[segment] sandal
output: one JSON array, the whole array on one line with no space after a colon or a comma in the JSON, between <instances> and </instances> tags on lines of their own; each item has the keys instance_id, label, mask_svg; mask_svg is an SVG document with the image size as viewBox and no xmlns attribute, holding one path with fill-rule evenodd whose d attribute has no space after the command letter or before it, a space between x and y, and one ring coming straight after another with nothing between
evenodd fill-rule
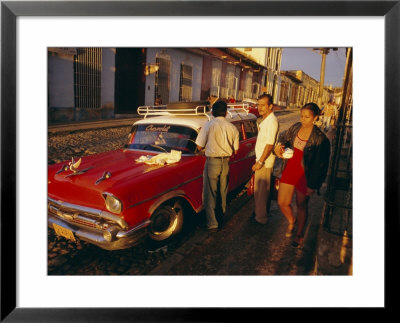
<instances>
[{"instance_id":1,"label":"sandal","mask_svg":"<svg viewBox=\"0 0 400 323\"><path fill-rule=\"evenodd\" d=\"M290 223L285 234L286 237L288 238L292 236L295 228L295 226L297 222L297 217L294 222L291 225Z\"/></svg>"},{"instance_id":2,"label":"sandal","mask_svg":"<svg viewBox=\"0 0 400 323\"><path fill-rule=\"evenodd\" d=\"M297 235L296 236L292 243L292 247L297 248L301 248L303 244L304 240L305 239L301 236Z\"/></svg>"}]
</instances>

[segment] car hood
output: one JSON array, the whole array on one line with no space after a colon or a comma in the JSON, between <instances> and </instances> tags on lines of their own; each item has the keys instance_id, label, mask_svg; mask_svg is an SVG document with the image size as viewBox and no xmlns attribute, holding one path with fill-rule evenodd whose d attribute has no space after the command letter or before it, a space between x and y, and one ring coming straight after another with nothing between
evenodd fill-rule
<instances>
[{"instance_id":1,"label":"car hood","mask_svg":"<svg viewBox=\"0 0 400 323\"><path fill-rule=\"evenodd\" d=\"M146 188L149 187L148 183L155 183L158 176L168 177L169 173L182 176L185 175L179 173L178 168L181 169L180 165L190 162L193 158L185 156L178 163L161 166L162 165L148 165L144 163L137 162L136 160L143 156L153 156L157 154L148 152L127 150L119 150L90 156L82 157L78 170L75 174L69 169L68 162L50 165L48 169L48 191L49 197L55 199L94 208L104 208L104 201L102 195L105 192L110 193L127 202L127 194L133 194L132 190L139 191L147 183ZM144 194L134 194L138 197ZM68 170L62 170L67 166Z\"/></svg>"}]
</instances>

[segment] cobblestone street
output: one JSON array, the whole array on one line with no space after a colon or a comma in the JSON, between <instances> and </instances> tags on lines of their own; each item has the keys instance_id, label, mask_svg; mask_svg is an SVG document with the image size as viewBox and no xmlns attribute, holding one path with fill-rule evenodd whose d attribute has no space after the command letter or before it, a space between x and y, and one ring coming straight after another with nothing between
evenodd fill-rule
<instances>
[{"instance_id":1,"label":"cobblestone street","mask_svg":"<svg viewBox=\"0 0 400 323\"><path fill-rule=\"evenodd\" d=\"M222 230L214 234L199 231L197 227L202 215L190 221L180 237L167 245L157 245L148 241L127 250L107 251L83 242L74 243L56 236L53 230L48 229L48 275L219 275L309 275L313 273L314 257L316 250L316 235L318 230L323 204L321 196L313 195L310 201L311 206L305 242L303 249L295 249L290 246L291 240L284 236L287 224L274 200L271 206L271 212L268 224L260 227L248 221L253 209L253 199L248 197L245 188L232 196ZM51 164L79 157L121 148L126 140L131 126L73 131L68 131L49 133L48 140L48 163ZM279 114L280 131L286 130L293 122L298 121L298 112Z\"/></svg>"},{"instance_id":2,"label":"cobblestone street","mask_svg":"<svg viewBox=\"0 0 400 323\"><path fill-rule=\"evenodd\" d=\"M127 139L131 126L126 126L114 128L96 129L55 133L49 133L48 142L48 164L56 163L70 159L71 157L84 156L121 148L123 146Z\"/></svg>"}]
</instances>

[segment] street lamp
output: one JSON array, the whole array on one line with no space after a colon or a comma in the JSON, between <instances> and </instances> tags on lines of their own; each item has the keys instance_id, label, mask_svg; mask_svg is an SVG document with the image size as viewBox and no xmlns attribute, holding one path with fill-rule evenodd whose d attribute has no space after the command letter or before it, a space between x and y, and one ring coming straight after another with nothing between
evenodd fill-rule
<instances>
[{"instance_id":1,"label":"street lamp","mask_svg":"<svg viewBox=\"0 0 400 323\"><path fill-rule=\"evenodd\" d=\"M159 66L156 64L149 64L145 66L144 74L146 75L146 76L154 73L158 71L159 70Z\"/></svg>"}]
</instances>

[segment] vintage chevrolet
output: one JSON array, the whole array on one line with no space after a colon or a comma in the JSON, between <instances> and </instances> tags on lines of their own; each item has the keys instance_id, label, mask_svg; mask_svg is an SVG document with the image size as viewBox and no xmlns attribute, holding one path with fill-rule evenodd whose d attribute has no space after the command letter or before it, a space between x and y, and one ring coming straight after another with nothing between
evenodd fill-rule
<instances>
[{"instance_id":1,"label":"vintage chevrolet","mask_svg":"<svg viewBox=\"0 0 400 323\"><path fill-rule=\"evenodd\" d=\"M152 107L146 106L138 108L138 113L145 117L133 124L127 142L123 148L104 153L76 158L72 160L48 166L48 225L58 235L71 240L82 240L107 250L125 249L137 244L146 237L156 241L168 241L181 232L186 213L199 213L203 210L202 197L203 171L205 160L204 154L196 150L195 140L200 129L212 117L208 105L199 102ZM238 154L230 158L229 191L244 185L251 178L251 167L255 159L254 150L257 132L256 116L245 110L229 109L227 117L237 128L240 134L240 146ZM174 153L176 159L165 163L149 162L164 154L168 156Z\"/></svg>"}]
</instances>

